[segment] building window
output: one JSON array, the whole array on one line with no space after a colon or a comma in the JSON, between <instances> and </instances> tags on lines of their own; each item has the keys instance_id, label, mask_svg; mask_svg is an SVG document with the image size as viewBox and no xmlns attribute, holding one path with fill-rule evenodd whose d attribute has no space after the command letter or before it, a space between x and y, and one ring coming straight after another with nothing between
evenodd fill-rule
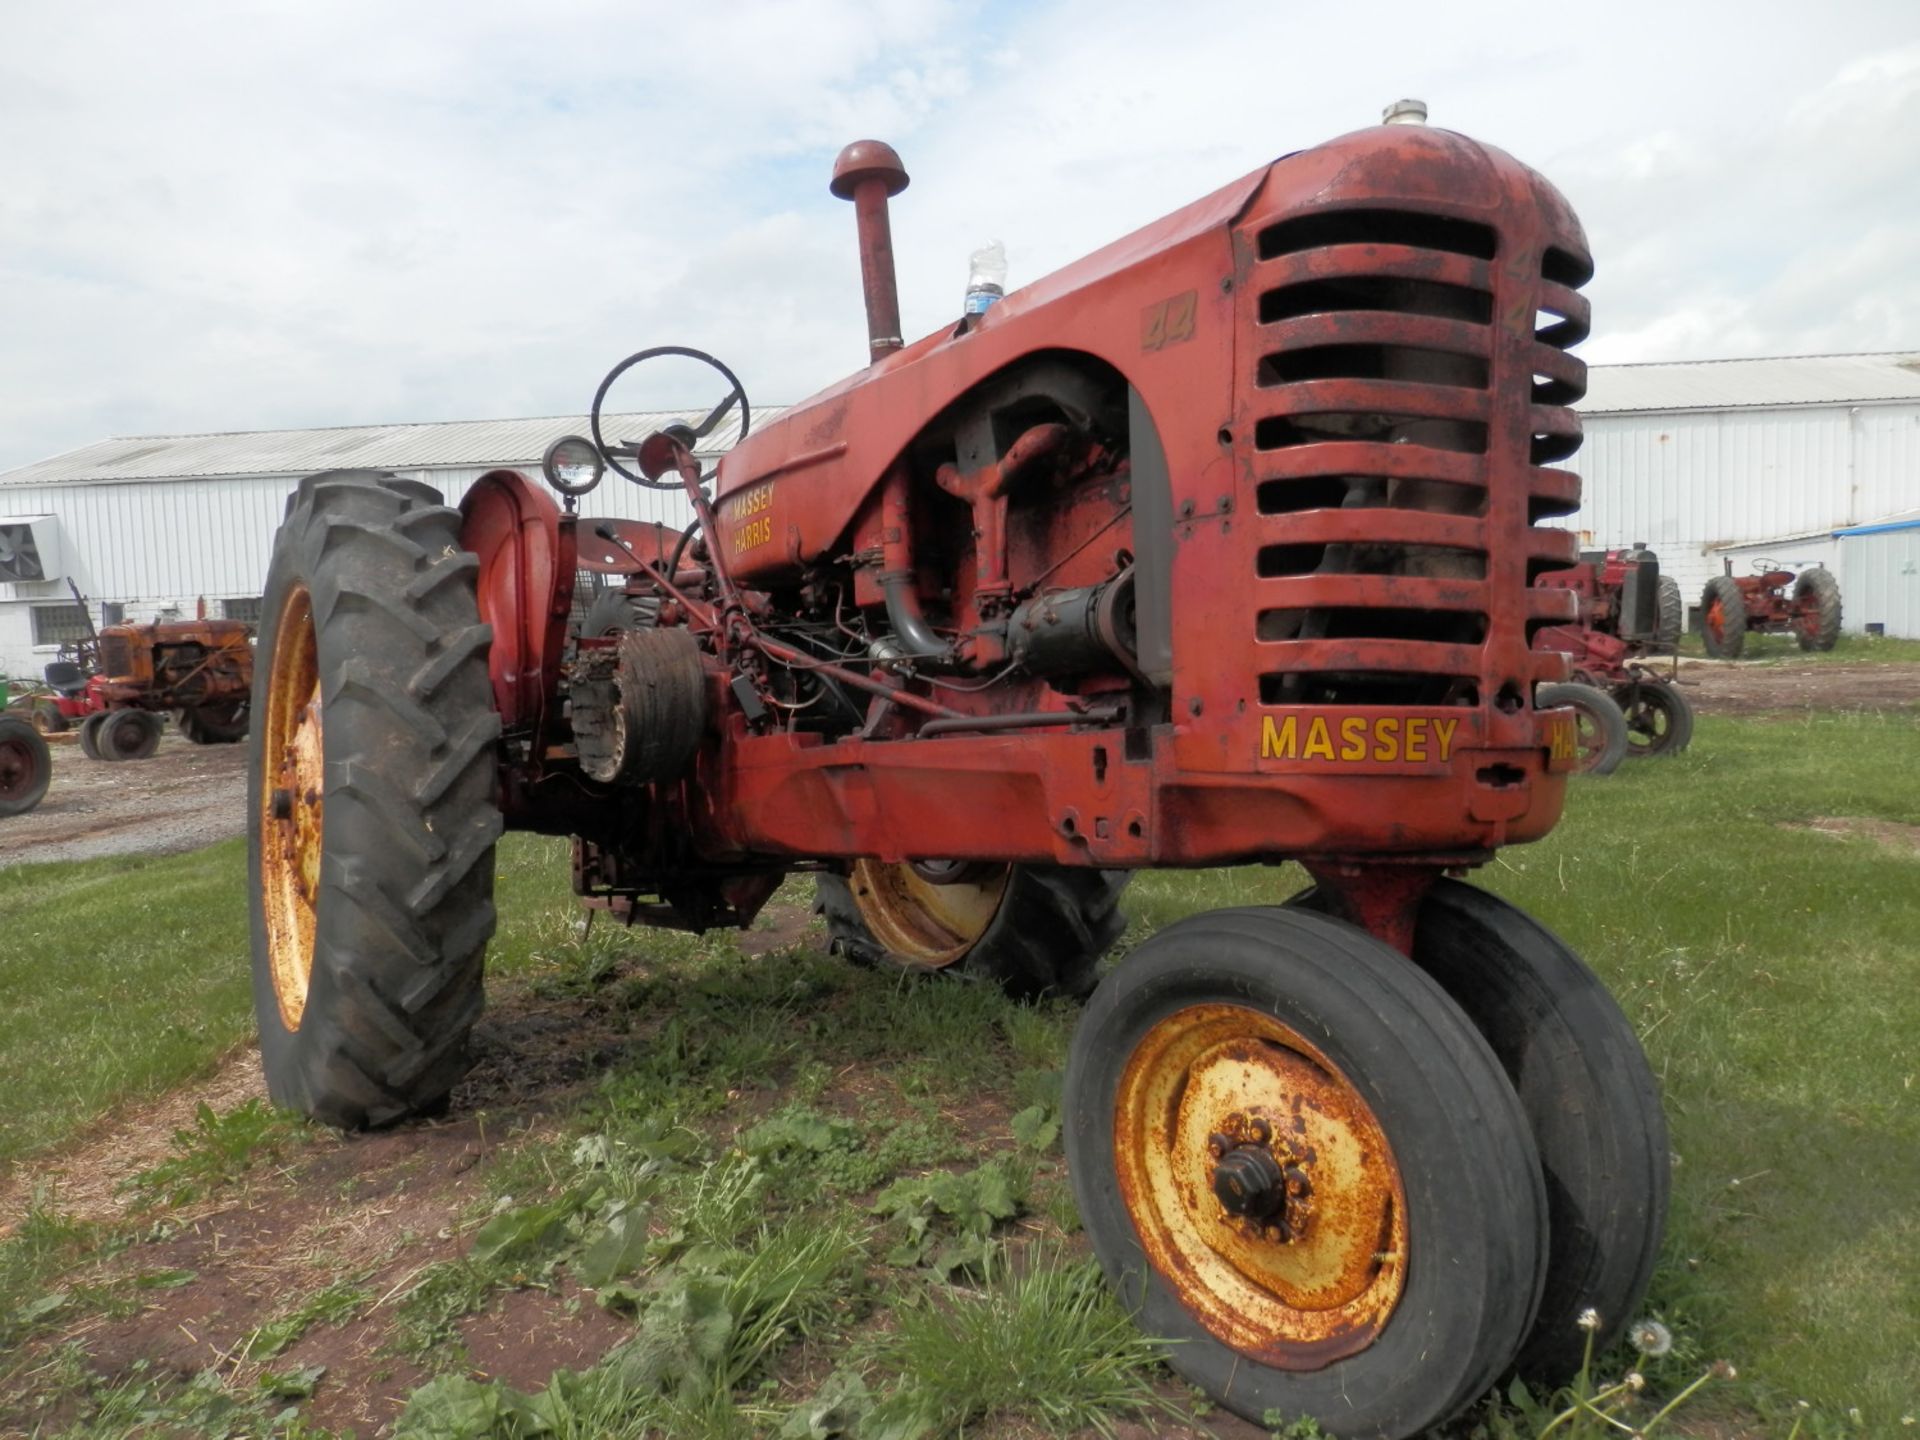
<instances>
[{"instance_id":1,"label":"building window","mask_svg":"<svg viewBox=\"0 0 1920 1440\"><path fill-rule=\"evenodd\" d=\"M50 646L73 643L89 638L92 629L85 608L76 602L67 604L37 605L31 607L33 642L35 646Z\"/></svg>"},{"instance_id":2,"label":"building window","mask_svg":"<svg viewBox=\"0 0 1920 1440\"><path fill-rule=\"evenodd\" d=\"M125 602L106 601L101 603L101 623L103 627L117 625L125 623Z\"/></svg>"},{"instance_id":3,"label":"building window","mask_svg":"<svg viewBox=\"0 0 1920 1440\"><path fill-rule=\"evenodd\" d=\"M262 602L261 596L228 598L221 601L222 618L256 624L260 621Z\"/></svg>"}]
</instances>

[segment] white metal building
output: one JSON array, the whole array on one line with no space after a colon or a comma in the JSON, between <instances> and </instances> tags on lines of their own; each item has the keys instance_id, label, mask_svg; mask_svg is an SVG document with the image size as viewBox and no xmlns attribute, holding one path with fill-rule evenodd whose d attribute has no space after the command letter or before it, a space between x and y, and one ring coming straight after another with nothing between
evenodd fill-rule
<instances>
[{"instance_id":1,"label":"white metal building","mask_svg":"<svg viewBox=\"0 0 1920 1440\"><path fill-rule=\"evenodd\" d=\"M436 486L454 505L478 476L497 468L516 468L537 481L541 456L554 438L587 432L584 417L553 418L135 438L104 441L0 475L0 674L38 676L61 642L83 636L87 624L68 587L68 577L86 598L93 623L191 617L204 598L209 616L256 620L272 539L294 484L308 474L339 467L388 470ZM582 503L583 513L685 524L690 514L683 497L632 485L610 473ZM704 413L604 416L608 439L638 439L676 419L698 424ZM716 453L732 445L737 411L708 440Z\"/></svg>"},{"instance_id":2,"label":"white metal building","mask_svg":"<svg viewBox=\"0 0 1920 1440\"><path fill-rule=\"evenodd\" d=\"M1838 539L1835 534L1920 508L1920 352L1592 367L1582 413L1587 441L1572 464L1585 478L1583 510L1572 520L1587 547L1616 547L1643 540L1659 554L1663 571L1676 576L1691 607L1707 581L1730 561L1736 573L1748 573L1762 560L1825 563L1840 581L1845 628L1856 632L1875 622L1894 635L1920 635L1911 604L1903 616L1868 582L1874 549Z\"/></svg>"}]
</instances>

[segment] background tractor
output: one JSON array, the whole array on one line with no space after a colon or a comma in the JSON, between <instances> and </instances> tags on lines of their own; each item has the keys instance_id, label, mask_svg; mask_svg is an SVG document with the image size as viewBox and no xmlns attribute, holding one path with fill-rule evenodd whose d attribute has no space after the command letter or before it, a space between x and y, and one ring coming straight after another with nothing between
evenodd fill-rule
<instances>
[{"instance_id":1,"label":"background tractor","mask_svg":"<svg viewBox=\"0 0 1920 1440\"><path fill-rule=\"evenodd\" d=\"M1534 580L1572 562L1579 477L1553 465L1577 449L1590 259L1578 220L1550 184L1500 151L1443 130L1394 124L1290 155L910 346L901 341L886 204L908 181L892 149L864 140L841 152L830 189L856 206L871 364L758 430L734 372L687 347L649 348L616 365L592 402L592 438L558 438L540 484L497 470L451 509L425 484L360 470L310 476L289 500L266 583L250 762L254 977L264 1067L274 1100L342 1126L382 1125L441 1107L466 1064L493 914L494 843L506 827L571 837L577 893L625 923L689 929L746 925L789 873L812 873L833 946L859 959L995 982L1020 995L1090 993L1064 1080L1068 1158L1089 1237L1115 1289L1182 1372L1240 1415L1315 1415L1343 1434L1410 1437L1458 1412L1507 1372L1558 1379L1578 1367L1588 1306L1614 1331L1632 1317L1659 1248L1669 1149L1654 1083L1630 1025L1583 962L1537 922L1457 877L1555 824L1577 756L1572 714L1535 694L1569 670L1535 635L1577 617L1574 596ZM1132 869L1287 861L1315 883L1286 906L1220 911L1168 926L1102 975ZM642 436L601 433L607 393L638 365L705 364L719 399L701 421ZM576 513L606 472L685 495L695 518L683 533ZM587 618L574 601L580 571L607 582ZM693 450L725 436L737 443L704 475Z\"/></svg>"},{"instance_id":2,"label":"background tractor","mask_svg":"<svg viewBox=\"0 0 1920 1440\"><path fill-rule=\"evenodd\" d=\"M1580 716L1582 755L1590 773L1608 774L1625 758L1677 753L1690 743L1694 717L1670 664L1664 675L1647 662L1663 655L1673 662L1683 623L1683 605L1677 582L1660 573L1656 554L1638 543L1625 551L1583 552L1577 566L1538 575L1536 585L1571 590L1578 598L1579 615L1573 624L1549 626L1537 631L1534 644L1569 656L1574 682L1552 689L1551 702L1571 705Z\"/></svg>"},{"instance_id":3,"label":"background tractor","mask_svg":"<svg viewBox=\"0 0 1920 1440\"><path fill-rule=\"evenodd\" d=\"M1821 565L1797 566L1768 559L1756 561L1752 575L1734 576L1730 559L1723 562L1726 573L1709 581L1702 595L1702 635L1707 654L1712 658L1739 659L1748 633L1793 633L1802 650L1830 651L1836 645L1842 621L1841 598L1837 579Z\"/></svg>"},{"instance_id":4,"label":"background tractor","mask_svg":"<svg viewBox=\"0 0 1920 1440\"><path fill-rule=\"evenodd\" d=\"M19 701L24 714L43 733L56 733L78 726L80 747L87 758L112 761L150 758L159 744L163 716L171 713L180 732L196 744L236 743L247 735L253 680L253 627L245 622L202 618L192 620L110 625L98 630L45 668L45 688Z\"/></svg>"}]
</instances>

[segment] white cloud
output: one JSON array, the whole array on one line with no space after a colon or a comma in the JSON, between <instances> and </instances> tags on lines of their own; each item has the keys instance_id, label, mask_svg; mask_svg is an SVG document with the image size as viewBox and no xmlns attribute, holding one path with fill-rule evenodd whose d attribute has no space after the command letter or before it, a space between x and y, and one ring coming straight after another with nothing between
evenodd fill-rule
<instances>
[{"instance_id":1,"label":"white cloud","mask_svg":"<svg viewBox=\"0 0 1920 1440\"><path fill-rule=\"evenodd\" d=\"M1422 94L1443 123L1503 145L1559 182L1583 213L1598 256L1596 360L1919 345L1920 16L1906 0L1830 5L1816 24L1801 5L1628 5L1517 20L1508 7L1398 3L1369 8L1067 0L1029 7L975 0L775 0L730 4L501 3L127 4L8 7L0 34L0 467L115 434L537 413L577 410L611 361L643 344L686 342L721 353L763 401L793 400L861 363L865 353L851 210L824 191L837 146L868 133L897 143L915 180L894 210L906 327L920 334L954 315L974 243L1006 240L1018 285L1284 152L1370 122L1389 99Z\"/></svg>"}]
</instances>

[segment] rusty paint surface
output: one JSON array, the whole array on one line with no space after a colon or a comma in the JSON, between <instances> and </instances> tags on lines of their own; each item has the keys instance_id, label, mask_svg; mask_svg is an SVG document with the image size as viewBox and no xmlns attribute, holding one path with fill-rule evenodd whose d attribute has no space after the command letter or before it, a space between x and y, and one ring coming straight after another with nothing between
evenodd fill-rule
<instances>
[{"instance_id":1,"label":"rusty paint surface","mask_svg":"<svg viewBox=\"0 0 1920 1440\"><path fill-rule=\"evenodd\" d=\"M270 973L282 1022L289 1031L299 1029L311 978L323 838L324 752L317 646L310 593L302 586L291 587L280 614L271 664L266 714L255 721L263 726L261 745L261 867L264 916Z\"/></svg>"},{"instance_id":2,"label":"rusty paint surface","mask_svg":"<svg viewBox=\"0 0 1920 1440\"><path fill-rule=\"evenodd\" d=\"M1005 867L955 883L939 884L922 877L911 865L862 860L853 867L848 885L872 936L896 956L919 968L938 969L958 962L982 936L999 910L1011 872Z\"/></svg>"},{"instance_id":3,"label":"rusty paint surface","mask_svg":"<svg viewBox=\"0 0 1920 1440\"><path fill-rule=\"evenodd\" d=\"M1130 1057L1120 1083L1115 1120L1116 1178L1149 1262L1198 1320L1221 1341L1262 1364L1290 1370L1316 1370L1369 1346L1388 1322L1403 1292L1407 1252L1404 1193L1390 1147L1366 1102L1322 1052L1268 1014L1231 1004L1202 1004L1181 1009L1153 1026ZM1286 1224L1262 1223L1228 1213L1213 1187L1223 1139L1243 1141L1262 1127L1271 1137L1266 1144L1286 1172L1304 1176L1303 1196L1289 1195Z\"/></svg>"}]
</instances>

